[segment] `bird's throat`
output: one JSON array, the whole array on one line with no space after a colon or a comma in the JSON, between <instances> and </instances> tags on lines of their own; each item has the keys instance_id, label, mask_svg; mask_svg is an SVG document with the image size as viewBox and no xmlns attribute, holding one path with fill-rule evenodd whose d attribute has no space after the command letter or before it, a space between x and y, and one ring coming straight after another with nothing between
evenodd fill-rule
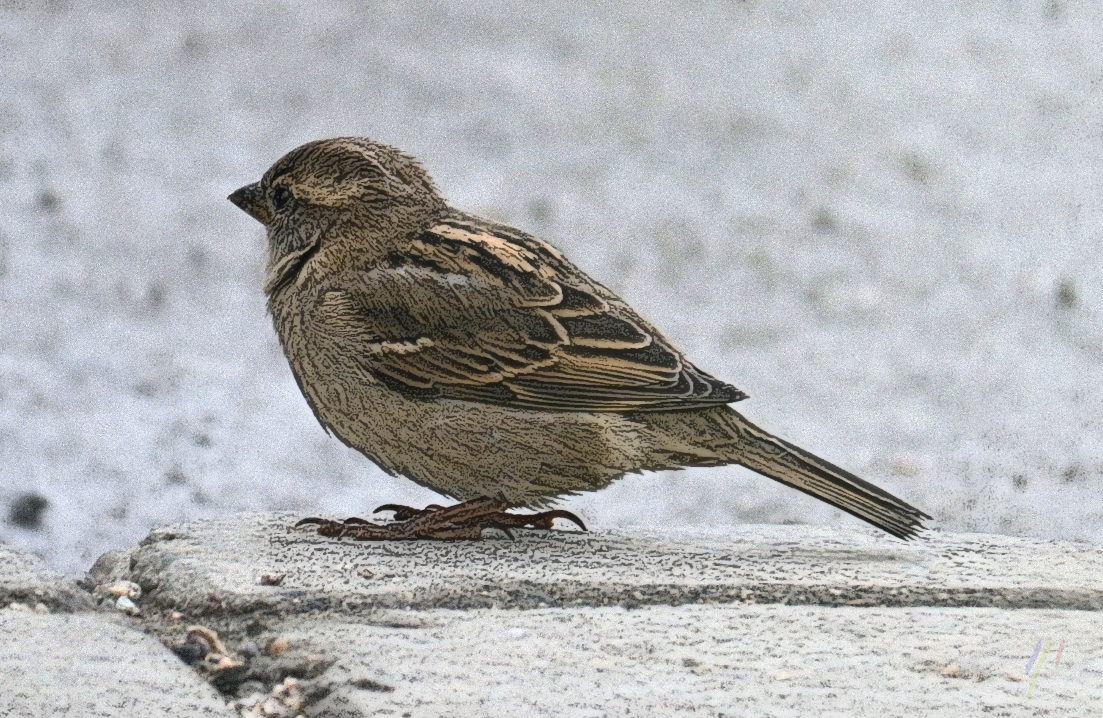
<instances>
[{"instance_id":1,"label":"bird's throat","mask_svg":"<svg viewBox=\"0 0 1103 718\"><path fill-rule=\"evenodd\" d=\"M264 290L266 294L271 295L289 282L294 280L304 266L319 249L321 231L315 233L307 244L286 254L274 261L266 268Z\"/></svg>"}]
</instances>

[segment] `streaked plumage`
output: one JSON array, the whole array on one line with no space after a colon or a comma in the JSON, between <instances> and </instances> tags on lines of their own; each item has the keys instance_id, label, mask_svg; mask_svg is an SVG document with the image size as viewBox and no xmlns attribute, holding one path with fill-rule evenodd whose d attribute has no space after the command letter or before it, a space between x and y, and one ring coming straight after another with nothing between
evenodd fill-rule
<instances>
[{"instance_id":1,"label":"streaked plumage","mask_svg":"<svg viewBox=\"0 0 1103 718\"><path fill-rule=\"evenodd\" d=\"M541 506L561 495L601 488L625 473L695 466L743 465L830 503L899 537L914 536L926 515L875 486L756 427L727 405L747 395L694 366L672 343L616 295L581 271L553 247L519 230L465 213L446 204L421 166L409 155L363 138L340 138L309 143L281 158L258 183L238 189L229 199L268 227L269 249L265 286L277 333L305 399L324 427L392 474L401 474L442 494L465 501L485 497L509 506Z\"/></svg>"}]
</instances>

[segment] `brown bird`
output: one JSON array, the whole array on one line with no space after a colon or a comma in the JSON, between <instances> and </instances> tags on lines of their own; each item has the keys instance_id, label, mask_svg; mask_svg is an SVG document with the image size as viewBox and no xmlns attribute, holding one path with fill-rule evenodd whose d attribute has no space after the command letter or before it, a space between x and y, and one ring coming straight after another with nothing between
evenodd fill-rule
<instances>
[{"instance_id":1,"label":"brown bird","mask_svg":"<svg viewBox=\"0 0 1103 718\"><path fill-rule=\"evenodd\" d=\"M914 537L929 516L876 486L757 427L727 405L746 398L745 393L695 367L676 346L618 296L583 272L552 246L517 229L465 213L447 204L418 160L394 148L360 137L308 142L277 161L258 182L235 191L228 199L267 228L268 254L264 288L279 338L303 396L323 427L387 471L464 502L450 508L379 507L395 511L394 522L380 526L355 518L342 522L311 518L321 533L365 539L478 538L485 527L550 527L556 517L583 523L564 510L518 516L506 508L542 508L558 497L599 489L629 472L738 464L818 498L900 538Z\"/></svg>"}]
</instances>

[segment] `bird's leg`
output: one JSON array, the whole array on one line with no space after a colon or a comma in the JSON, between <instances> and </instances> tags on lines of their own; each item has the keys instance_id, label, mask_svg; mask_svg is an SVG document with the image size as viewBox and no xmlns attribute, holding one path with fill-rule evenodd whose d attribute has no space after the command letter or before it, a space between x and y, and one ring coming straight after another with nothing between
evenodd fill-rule
<instances>
[{"instance_id":1,"label":"bird's leg","mask_svg":"<svg viewBox=\"0 0 1103 718\"><path fill-rule=\"evenodd\" d=\"M355 517L339 521L311 517L301 520L296 525L316 524L320 535L338 537L345 536L358 540L479 540L485 528L497 528L511 535L508 529L528 527L544 530L550 530L556 517L572 521L585 531L585 526L579 518L569 511L556 510L526 515L506 513L506 501L498 499L480 498L445 508L435 504L421 510L399 505L387 505L379 507L376 512L387 510L395 512L396 522L379 526L368 523L365 519Z\"/></svg>"}]
</instances>

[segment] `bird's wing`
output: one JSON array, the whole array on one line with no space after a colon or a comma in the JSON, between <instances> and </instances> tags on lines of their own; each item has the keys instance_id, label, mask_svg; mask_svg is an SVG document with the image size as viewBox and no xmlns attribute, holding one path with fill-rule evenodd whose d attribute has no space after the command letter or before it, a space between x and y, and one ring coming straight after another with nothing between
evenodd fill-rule
<instances>
[{"instance_id":1,"label":"bird's wing","mask_svg":"<svg viewBox=\"0 0 1103 718\"><path fill-rule=\"evenodd\" d=\"M391 253L381 265L360 268L356 277L321 288L314 316L334 338L356 335L355 345L368 347L362 358L367 369L386 385L412 396L443 397L537 409L573 411L673 410L730 403L746 397L741 391L702 372L618 297L573 266L556 249L518 230L465 215L457 215L422 233L404 251Z\"/></svg>"}]
</instances>

